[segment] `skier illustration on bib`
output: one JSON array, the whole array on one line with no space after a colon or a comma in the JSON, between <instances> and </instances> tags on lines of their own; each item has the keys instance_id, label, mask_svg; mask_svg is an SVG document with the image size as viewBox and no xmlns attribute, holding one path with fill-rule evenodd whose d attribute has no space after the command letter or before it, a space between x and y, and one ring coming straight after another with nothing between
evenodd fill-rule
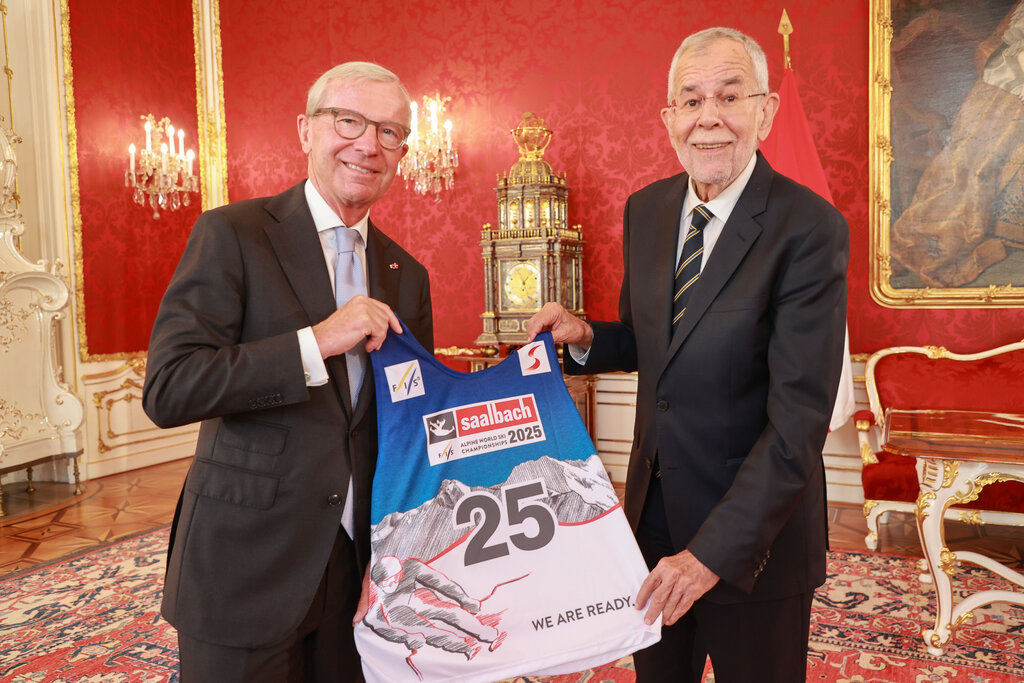
<instances>
[{"instance_id":1,"label":"skier illustration on bib","mask_svg":"<svg viewBox=\"0 0 1024 683\"><path fill-rule=\"evenodd\" d=\"M392 642L404 644L411 652L405 661L422 678L412 659L419 649L427 645L449 652L464 654L467 660L474 658L486 642L489 651L497 650L507 634L499 630L500 614L481 614L483 603L489 596L479 600L470 597L460 585L418 558L399 559L391 554L380 559L370 572L371 606L363 622L381 637Z\"/></svg>"}]
</instances>

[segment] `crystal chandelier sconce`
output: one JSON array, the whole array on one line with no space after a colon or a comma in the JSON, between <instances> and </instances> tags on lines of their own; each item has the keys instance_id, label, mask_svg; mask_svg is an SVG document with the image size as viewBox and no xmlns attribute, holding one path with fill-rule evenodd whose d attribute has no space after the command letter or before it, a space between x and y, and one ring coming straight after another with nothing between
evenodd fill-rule
<instances>
[{"instance_id":1,"label":"crystal chandelier sconce","mask_svg":"<svg viewBox=\"0 0 1024 683\"><path fill-rule=\"evenodd\" d=\"M192 149L184 150L184 130L174 128L166 116L157 123L152 114L139 117L144 120L145 138L145 148L138 151L133 143L129 145L129 169L125 174L125 186L131 188L133 201L141 206L149 205L156 220L160 217L160 210L176 210L191 203L190 194L199 190L198 178L193 169L195 155Z\"/></svg>"},{"instance_id":2,"label":"crystal chandelier sconce","mask_svg":"<svg viewBox=\"0 0 1024 683\"><path fill-rule=\"evenodd\" d=\"M412 131L408 140L409 150L401 162L399 171L405 180L406 187L412 187L418 194L433 194L435 201L439 201L442 189L449 190L454 186L454 170L458 165L458 154L452 142L452 121L445 119L441 125L445 112L446 104L452 98L435 95L434 97L424 96L422 108L411 102L412 118L411 123Z\"/></svg>"}]
</instances>

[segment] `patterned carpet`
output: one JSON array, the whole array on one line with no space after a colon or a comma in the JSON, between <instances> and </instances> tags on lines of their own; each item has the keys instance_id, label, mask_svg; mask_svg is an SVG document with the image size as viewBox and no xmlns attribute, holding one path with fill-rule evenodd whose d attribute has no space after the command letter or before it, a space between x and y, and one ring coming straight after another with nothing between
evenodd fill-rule
<instances>
[{"instance_id":1,"label":"patterned carpet","mask_svg":"<svg viewBox=\"0 0 1024 683\"><path fill-rule=\"evenodd\" d=\"M164 528L0 579L0 680L15 683L177 683L175 632L158 614L167 532ZM941 658L926 654L919 633L931 621L933 588L920 582L912 560L882 554L833 551L829 559L829 578L816 597L812 618L811 651L808 660L808 681L832 683L1024 683L1024 609L1002 604L977 609ZM632 683L635 678L630 657L594 670L572 675L515 680L519 683ZM956 575L956 587L1010 587L982 569L968 568Z\"/></svg>"}]
</instances>

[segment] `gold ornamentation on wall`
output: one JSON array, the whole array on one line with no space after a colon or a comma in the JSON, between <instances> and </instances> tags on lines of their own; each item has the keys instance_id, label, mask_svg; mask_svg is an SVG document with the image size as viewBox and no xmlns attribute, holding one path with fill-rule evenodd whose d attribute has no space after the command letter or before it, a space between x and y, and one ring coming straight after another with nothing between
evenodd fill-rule
<instances>
[{"instance_id":1,"label":"gold ornamentation on wall","mask_svg":"<svg viewBox=\"0 0 1024 683\"><path fill-rule=\"evenodd\" d=\"M27 326L26 322L32 315L31 310L24 308L17 308L8 298L2 298L0 302L0 348L4 353L8 353L11 345L21 341L21 337L15 336L19 332L27 332ZM4 273L0 273L0 284L5 280Z\"/></svg>"},{"instance_id":2,"label":"gold ornamentation on wall","mask_svg":"<svg viewBox=\"0 0 1024 683\"><path fill-rule=\"evenodd\" d=\"M96 447L99 453L107 453L115 449L138 445L167 438L166 434L146 420L144 427L136 429L120 429L115 426L115 415L123 420L131 418L131 406L136 403L141 404L145 363L145 359L133 359L113 371L83 377L89 384L112 380L123 377L120 383L111 388L93 392L92 401L96 411L98 429Z\"/></svg>"},{"instance_id":3,"label":"gold ornamentation on wall","mask_svg":"<svg viewBox=\"0 0 1024 683\"><path fill-rule=\"evenodd\" d=\"M0 397L0 439L8 438L16 440L20 440L30 428L29 423L45 424L45 417L39 413L25 414L14 405ZM0 445L0 456L3 452L3 447ZM37 432L45 431L40 428Z\"/></svg>"},{"instance_id":4,"label":"gold ornamentation on wall","mask_svg":"<svg viewBox=\"0 0 1024 683\"><path fill-rule=\"evenodd\" d=\"M219 0L193 0L194 57L196 66L196 89L197 119L199 126L199 142L200 176L204 211L228 202L226 144L226 128L223 79L221 32L219 10ZM205 66L208 62L215 72L211 74L206 73Z\"/></svg>"}]
</instances>

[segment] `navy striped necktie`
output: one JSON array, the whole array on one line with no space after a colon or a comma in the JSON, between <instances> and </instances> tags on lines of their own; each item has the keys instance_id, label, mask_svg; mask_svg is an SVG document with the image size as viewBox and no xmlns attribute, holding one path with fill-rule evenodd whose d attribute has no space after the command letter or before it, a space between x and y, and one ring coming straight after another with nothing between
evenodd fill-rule
<instances>
[{"instance_id":1,"label":"navy striped necktie","mask_svg":"<svg viewBox=\"0 0 1024 683\"><path fill-rule=\"evenodd\" d=\"M694 208L690 227L685 237L682 253L675 274L674 285L673 309L671 330L674 335L679 322L683 316L693 288L700 276L702 258L703 254L703 230L714 215L703 205L699 205Z\"/></svg>"}]
</instances>

